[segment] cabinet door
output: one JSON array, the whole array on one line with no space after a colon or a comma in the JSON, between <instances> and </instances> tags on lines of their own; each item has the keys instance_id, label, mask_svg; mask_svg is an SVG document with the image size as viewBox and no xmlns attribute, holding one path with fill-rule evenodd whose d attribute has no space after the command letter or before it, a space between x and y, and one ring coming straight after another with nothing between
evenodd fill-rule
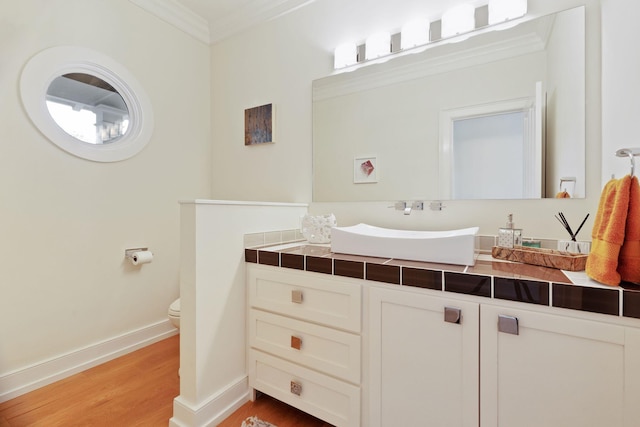
<instances>
[{"instance_id":1,"label":"cabinet door","mask_svg":"<svg viewBox=\"0 0 640 427\"><path fill-rule=\"evenodd\" d=\"M416 292L391 289L371 288L370 293L370 364L369 368L370 392L370 426L399 426L478 426L478 374L479 304L462 301L453 301ZM456 313L460 314L456 323Z\"/></svg>"},{"instance_id":2,"label":"cabinet door","mask_svg":"<svg viewBox=\"0 0 640 427\"><path fill-rule=\"evenodd\" d=\"M625 346L627 332L631 336L631 331L622 326L594 321L482 304L481 312L481 426L526 427L580 427L625 426L638 425L639 418L623 420L631 414L625 411L625 389L630 387L625 376L637 370L638 358L636 345ZM635 378L627 379L638 384ZM502 325L499 330L500 315Z\"/></svg>"}]
</instances>

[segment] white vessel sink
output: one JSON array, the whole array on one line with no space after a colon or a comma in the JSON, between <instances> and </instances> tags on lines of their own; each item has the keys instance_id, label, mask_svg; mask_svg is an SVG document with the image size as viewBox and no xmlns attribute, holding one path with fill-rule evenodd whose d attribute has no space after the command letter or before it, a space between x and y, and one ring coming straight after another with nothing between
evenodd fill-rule
<instances>
[{"instance_id":1,"label":"white vessel sink","mask_svg":"<svg viewBox=\"0 0 640 427\"><path fill-rule=\"evenodd\" d=\"M333 227L331 234L331 252L339 253L419 261L450 264L467 265L474 265L475 261L474 251L475 237L478 232L478 227L444 231L417 231L388 229L362 224L346 227Z\"/></svg>"}]
</instances>

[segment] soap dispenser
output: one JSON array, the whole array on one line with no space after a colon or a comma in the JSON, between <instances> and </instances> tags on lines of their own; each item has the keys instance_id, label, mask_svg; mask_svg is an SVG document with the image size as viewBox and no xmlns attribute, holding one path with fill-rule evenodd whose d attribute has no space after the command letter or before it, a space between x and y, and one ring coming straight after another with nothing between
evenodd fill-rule
<instances>
[{"instance_id":1,"label":"soap dispenser","mask_svg":"<svg viewBox=\"0 0 640 427\"><path fill-rule=\"evenodd\" d=\"M505 228L500 228L498 236L498 246L509 248L513 248L518 246L522 246L522 229L518 229L514 228L513 214L509 214L507 223Z\"/></svg>"}]
</instances>

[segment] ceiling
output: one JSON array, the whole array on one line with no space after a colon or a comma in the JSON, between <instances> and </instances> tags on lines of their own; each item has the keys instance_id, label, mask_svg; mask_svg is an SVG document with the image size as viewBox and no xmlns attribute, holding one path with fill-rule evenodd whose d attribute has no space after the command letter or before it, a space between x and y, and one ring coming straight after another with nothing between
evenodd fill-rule
<instances>
[{"instance_id":1,"label":"ceiling","mask_svg":"<svg viewBox=\"0 0 640 427\"><path fill-rule=\"evenodd\" d=\"M204 42L212 44L267 20L273 19L311 3L316 0L129 0L134 3Z\"/></svg>"}]
</instances>

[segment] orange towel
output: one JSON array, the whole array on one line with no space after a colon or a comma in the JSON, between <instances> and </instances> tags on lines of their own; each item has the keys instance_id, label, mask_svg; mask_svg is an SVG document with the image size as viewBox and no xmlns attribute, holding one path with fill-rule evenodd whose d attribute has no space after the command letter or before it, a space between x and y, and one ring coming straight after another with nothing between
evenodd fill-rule
<instances>
[{"instance_id":1,"label":"orange towel","mask_svg":"<svg viewBox=\"0 0 640 427\"><path fill-rule=\"evenodd\" d=\"M618 271L623 281L640 283L640 186L638 182L638 178L634 176L631 181L630 186L630 192L629 207L626 222L625 238L620 251Z\"/></svg>"},{"instance_id":2,"label":"orange towel","mask_svg":"<svg viewBox=\"0 0 640 427\"><path fill-rule=\"evenodd\" d=\"M627 175L620 180L612 179L605 186L602 193L592 232L592 242L591 251L586 262L586 272L588 276L597 281L606 284L615 286L619 285L621 278L617 270L621 246L624 240L629 201L631 176Z\"/></svg>"},{"instance_id":3,"label":"orange towel","mask_svg":"<svg viewBox=\"0 0 640 427\"><path fill-rule=\"evenodd\" d=\"M558 198L571 198L570 194L566 191L562 191L558 193L557 193L555 197Z\"/></svg>"}]
</instances>

